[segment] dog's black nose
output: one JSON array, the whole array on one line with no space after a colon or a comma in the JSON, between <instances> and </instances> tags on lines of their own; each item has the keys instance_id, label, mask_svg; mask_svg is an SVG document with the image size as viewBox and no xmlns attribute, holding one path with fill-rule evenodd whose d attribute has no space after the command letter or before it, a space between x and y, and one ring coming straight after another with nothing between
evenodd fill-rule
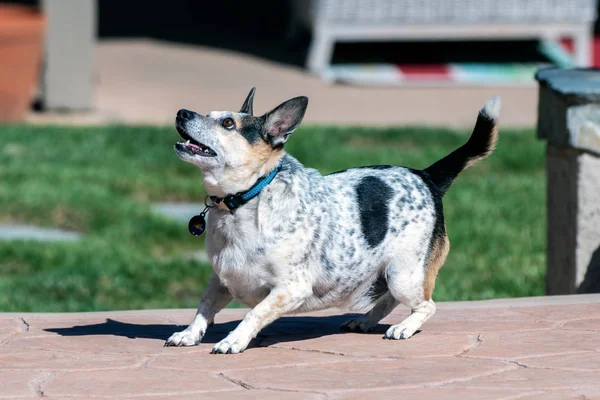
<instances>
[{"instance_id":1,"label":"dog's black nose","mask_svg":"<svg viewBox=\"0 0 600 400\"><path fill-rule=\"evenodd\" d=\"M195 113L193 111L185 110L187 109L182 109L178 111L177 116L177 117L181 119L186 120L192 119Z\"/></svg>"}]
</instances>

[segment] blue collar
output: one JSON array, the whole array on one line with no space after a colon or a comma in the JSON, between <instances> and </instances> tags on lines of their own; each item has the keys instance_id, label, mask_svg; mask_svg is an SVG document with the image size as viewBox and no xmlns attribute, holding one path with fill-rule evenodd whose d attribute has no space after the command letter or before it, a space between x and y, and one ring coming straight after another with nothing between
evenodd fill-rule
<instances>
[{"instance_id":1,"label":"blue collar","mask_svg":"<svg viewBox=\"0 0 600 400\"><path fill-rule=\"evenodd\" d=\"M210 198L214 204L220 204L221 202L226 205L231 212L237 208L245 204L250 200L258 195L275 177L282 166L282 161L276 168L267 175L259 179L249 190L232 195L229 195L223 198L219 198L215 196L210 196ZM194 236L199 236L204 233L206 226L206 222L205 217L210 208L215 207L207 203L209 196L205 200L205 208L200 214L192 217L189 222L188 225L189 232Z\"/></svg>"},{"instance_id":2,"label":"blue collar","mask_svg":"<svg viewBox=\"0 0 600 400\"><path fill-rule=\"evenodd\" d=\"M241 192L221 198L214 196L210 197L214 204L218 204L222 203L226 205L229 210L231 211L245 204L250 200L258 195L266 186L270 184L282 167L282 162L280 162L276 168L267 175L261 178L248 190L244 192Z\"/></svg>"}]
</instances>

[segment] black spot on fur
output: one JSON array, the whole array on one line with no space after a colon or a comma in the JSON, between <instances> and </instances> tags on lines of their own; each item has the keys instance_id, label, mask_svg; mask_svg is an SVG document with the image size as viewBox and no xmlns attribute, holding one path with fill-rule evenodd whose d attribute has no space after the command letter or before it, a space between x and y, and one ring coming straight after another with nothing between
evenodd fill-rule
<instances>
[{"instance_id":1,"label":"black spot on fur","mask_svg":"<svg viewBox=\"0 0 600 400\"><path fill-rule=\"evenodd\" d=\"M393 190L379 178L372 176L367 176L362 179L356 188L357 198L359 209L361 226L363 235L370 246L374 247L381 243L384 239L388 229L389 203L393 194Z\"/></svg>"},{"instance_id":2,"label":"black spot on fur","mask_svg":"<svg viewBox=\"0 0 600 400\"><path fill-rule=\"evenodd\" d=\"M258 141L263 139L262 133L263 119L259 117L254 117L249 115L241 118L241 126L237 128L237 132L243 136L247 140L249 144L254 144Z\"/></svg>"},{"instance_id":3,"label":"black spot on fur","mask_svg":"<svg viewBox=\"0 0 600 400\"><path fill-rule=\"evenodd\" d=\"M334 264L333 264L325 254L321 254L321 262L326 271L329 272L333 271L335 268Z\"/></svg>"},{"instance_id":4,"label":"black spot on fur","mask_svg":"<svg viewBox=\"0 0 600 400\"><path fill-rule=\"evenodd\" d=\"M380 274L376 280L369 289L368 296L374 301L380 298L388 292L388 287L386 279L384 274Z\"/></svg>"},{"instance_id":5,"label":"black spot on fur","mask_svg":"<svg viewBox=\"0 0 600 400\"><path fill-rule=\"evenodd\" d=\"M404 209L407 205L408 204L408 200L406 196L403 195L398 201L397 205L400 209Z\"/></svg>"},{"instance_id":6,"label":"black spot on fur","mask_svg":"<svg viewBox=\"0 0 600 400\"><path fill-rule=\"evenodd\" d=\"M350 258L354 257L355 251L355 247L353 246L351 246L347 248L348 255Z\"/></svg>"}]
</instances>

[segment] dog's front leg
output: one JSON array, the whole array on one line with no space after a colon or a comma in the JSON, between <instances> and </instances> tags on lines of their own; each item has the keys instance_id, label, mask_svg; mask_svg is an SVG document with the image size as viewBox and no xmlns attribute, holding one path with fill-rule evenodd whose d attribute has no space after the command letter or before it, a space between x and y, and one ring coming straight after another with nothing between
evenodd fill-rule
<instances>
[{"instance_id":1,"label":"dog's front leg","mask_svg":"<svg viewBox=\"0 0 600 400\"><path fill-rule=\"evenodd\" d=\"M166 341L165 346L191 346L199 344L206 331L209 324L213 323L214 316L231 301L232 296L227 288L222 285L217 275L214 272L209 279L207 287L199 303L196 314L191 324L185 330L175 333Z\"/></svg>"},{"instance_id":2,"label":"dog's front leg","mask_svg":"<svg viewBox=\"0 0 600 400\"><path fill-rule=\"evenodd\" d=\"M284 314L296 310L310 296L311 288L304 289L297 286L274 287L267 297L246 314L242 322L224 339L214 346L212 352L213 354L238 353L243 352L247 347L250 341L257 336L260 331L269 324Z\"/></svg>"}]
</instances>

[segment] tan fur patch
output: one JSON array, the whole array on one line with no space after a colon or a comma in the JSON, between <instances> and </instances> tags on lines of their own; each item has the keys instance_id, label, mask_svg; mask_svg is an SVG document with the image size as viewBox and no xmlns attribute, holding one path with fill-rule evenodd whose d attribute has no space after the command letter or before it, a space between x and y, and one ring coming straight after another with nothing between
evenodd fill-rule
<instances>
[{"instance_id":1,"label":"tan fur patch","mask_svg":"<svg viewBox=\"0 0 600 400\"><path fill-rule=\"evenodd\" d=\"M283 155L283 148L273 149L270 144L259 140L255 145L250 145L243 137L238 135L237 139L236 147L245 148L243 152L239 153L241 164L235 168L228 169L226 173L226 181L231 182L235 182L243 186L251 186L260 176L264 176L275 168Z\"/></svg>"},{"instance_id":2,"label":"tan fur patch","mask_svg":"<svg viewBox=\"0 0 600 400\"><path fill-rule=\"evenodd\" d=\"M449 251L450 245L448 237L445 232L442 238L434 238L428 257L426 266L425 279L423 285L424 293L424 297L427 301L431 299L439 269L443 266Z\"/></svg>"},{"instance_id":3,"label":"tan fur patch","mask_svg":"<svg viewBox=\"0 0 600 400\"><path fill-rule=\"evenodd\" d=\"M266 312L261 315L256 315L261 324L261 328L267 324L268 324L283 314L286 308L286 305L291 297L289 293L284 294L282 293L277 295L275 299Z\"/></svg>"},{"instance_id":4,"label":"tan fur patch","mask_svg":"<svg viewBox=\"0 0 600 400\"><path fill-rule=\"evenodd\" d=\"M228 193L234 193L242 190L246 190L254 184L256 180L272 171L277 165L285 153L282 148L278 148L274 149L270 144L262 140L257 141L255 144L251 144L241 135L231 131L224 131L218 133L221 137L221 142L224 148L235 157L233 166L225 168L221 180L223 190ZM242 119L236 114L232 115L238 127L242 125Z\"/></svg>"}]
</instances>

